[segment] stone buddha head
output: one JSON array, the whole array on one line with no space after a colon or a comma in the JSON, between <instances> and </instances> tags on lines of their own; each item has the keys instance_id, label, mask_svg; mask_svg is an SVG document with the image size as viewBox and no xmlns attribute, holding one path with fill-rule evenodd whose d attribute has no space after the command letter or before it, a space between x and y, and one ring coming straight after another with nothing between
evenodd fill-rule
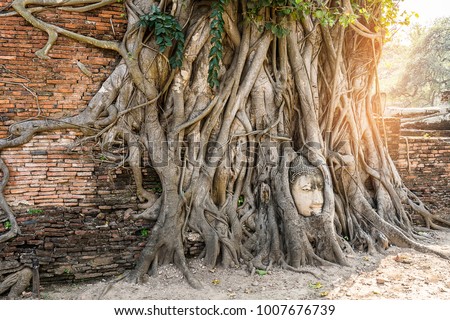
<instances>
[{"instance_id":1,"label":"stone buddha head","mask_svg":"<svg viewBox=\"0 0 450 320\"><path fill-rule=\"evenodd\" d=\"M289 178L291 194L299 214L306 216L310 216L319 215L322 211L324 200L323 190L324 182L322 173L318 168L310 164L308 160L300 154L291 162L291 166L289 170Z\"/></svg>"}]
</instances>

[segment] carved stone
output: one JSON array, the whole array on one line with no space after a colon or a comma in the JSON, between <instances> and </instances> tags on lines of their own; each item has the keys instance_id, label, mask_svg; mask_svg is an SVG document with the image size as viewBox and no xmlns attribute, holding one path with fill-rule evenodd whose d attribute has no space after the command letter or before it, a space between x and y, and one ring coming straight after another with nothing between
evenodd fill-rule
<instances>
[{"instance_id":1,"label":"carved stone","mask_svg":"<svg viewBox=\"0 0 450 320\"><path fill-rule=\"evenodd\" d=\"M320 170L309 163L307 159L300 155L292 161L289 172L290 188L293 199L299 214L307 217L310 216L319 215L322 211L324 201L323 188L324 183L322 174Z\"/></svg>"}]
</instances>

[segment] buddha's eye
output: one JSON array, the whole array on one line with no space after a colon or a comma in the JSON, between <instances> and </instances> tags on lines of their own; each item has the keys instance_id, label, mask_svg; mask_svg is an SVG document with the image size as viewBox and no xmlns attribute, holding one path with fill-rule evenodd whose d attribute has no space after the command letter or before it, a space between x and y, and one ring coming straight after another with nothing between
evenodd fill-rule
<instances>
[{"instance_id":1,"label":"buddha's eye","mask_svg":"<svg viewBox=\"0 0 450 320\"><path fill-rule=\"evenodd\" d=\"M310 186L305 186L301 188L303 189L301 190L306 191L311 191L312 190Z\"/></svg>"}]
</instances>

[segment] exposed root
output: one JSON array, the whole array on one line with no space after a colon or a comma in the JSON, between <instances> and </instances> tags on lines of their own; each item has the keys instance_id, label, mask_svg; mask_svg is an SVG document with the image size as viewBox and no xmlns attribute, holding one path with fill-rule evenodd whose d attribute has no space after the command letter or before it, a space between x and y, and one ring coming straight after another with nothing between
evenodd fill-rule
<instances>
[{"instance_id":1,"label":"exposed root","mask_svg":"<svg viewBox=\"0 0 450 320\"><path fill-rule=\"evenodd\" d=\"M315 278L319 280L320 278L320 276L316 273L310 270L308 270L304 268L295 268L291 266L286 263L284 263L282 267L284 269L294 272L304 274L309 274L315 277Z\"/></svg>"},{"instance_id":2,"label":"exposed root","mask_svg":"<svg viewBox=\"0 0 450 320\"><path fill-rule=\"evenodd\" d=\"M450 221L445 220L430 213L422 202L412 192L408 190L408 195L409 197L407 201L410 207L417 213L421 215L424 220L426 227L436 230L446 230L450 225ZM435 223L433 222L437 222L443 225L442 226Z\"/></svg>"}]
</instances>

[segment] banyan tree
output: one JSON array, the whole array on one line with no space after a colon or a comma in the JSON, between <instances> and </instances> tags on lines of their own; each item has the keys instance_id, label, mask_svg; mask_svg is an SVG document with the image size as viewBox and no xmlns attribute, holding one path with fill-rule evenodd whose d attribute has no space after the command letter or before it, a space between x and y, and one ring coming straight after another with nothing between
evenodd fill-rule
<instances>
[{"instance_id":1,"label":"banyan tree","mask_svg":"<svg viewBox=\"0 0 450 320\"><path fill-rule=\"evenodd\" d=\"M436 228L448 226L449 222L431 214L416 196L405 187L390 157L377 125L376 115L380 104L377 69L386 30L396 17L398 9L392 0L219 0L215 1L171 0L125 0L128 27L122 41L107 41L79 34L42 20L37 13L49 9L84 12L109 5L117 0L15 0L2 19L19 14L31 24L48 33L48 43L35 54L44 60L58 37L66 37L107 50L115 51L122 59L85 108L73 116L56 119L33 119L11 125L9 137L0 141L0 150L30 141L36 133L53 130L82 128L83 141L98 141L111 160L125 161L132 171L142 211L131 218L154 221L148 241L127 280L136 282L163 263L175 262L193 287L201 286L188 268L184 251L187 232L198 232L205 244L202 256L208 265L226 267L241 264L260 269L275 265L299 272L306 265L348 264L345 253L355 248L375 252L393 245L448 256L421 243L412 221L411 214L420 214L426 226ZM147 158L161 181L162 193L156 194L144 188L142 182L142 162ZM2 195L0 205L11 223L11 229L0 237L5 242L17 234L19 227L10 208ZM8 169L0 158L2 177L0 192L8 184ZM126 154L114 150L127 150Z\"/></svg>"}]
</instances>

